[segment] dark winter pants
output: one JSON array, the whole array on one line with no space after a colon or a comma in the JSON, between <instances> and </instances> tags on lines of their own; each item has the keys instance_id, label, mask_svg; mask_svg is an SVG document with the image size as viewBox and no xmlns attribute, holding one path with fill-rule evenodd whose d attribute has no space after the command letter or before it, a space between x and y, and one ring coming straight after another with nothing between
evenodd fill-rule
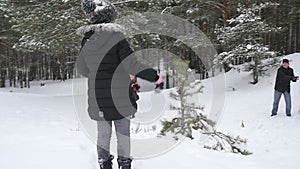
<instances>
[{"instance_id":1,"label":"dark winter pants","mask_svg":"<svg viewBox=\"0 0 300 169\"><path fill-rule=\"evenodd\" d=\"M119 158L130 158L130 120L126 118L122 118L124 119L114 121L113 120L116 131L117 137L117 150ZM105 160L109 159L110 155L110 146L112 131L112 121L99 121L97 122L98 130L98 139L97 143L98 157L99 159L103 159Z\"/></svg>"},{"instance_id":2,"label":"dark winter pants","mask_svg":"<svg viewBox=\"0 0 300 169\"><path fill-rule=\"evenodd\" d=\"M290 93L286 91L283 93L276 90L275 89L274 98L273 106L272 115L277 115L278 107L282 93L284 96L284 97L286 105L286 115L289 116L291 115L291 97Z\"/></svg>"}]
</instances>

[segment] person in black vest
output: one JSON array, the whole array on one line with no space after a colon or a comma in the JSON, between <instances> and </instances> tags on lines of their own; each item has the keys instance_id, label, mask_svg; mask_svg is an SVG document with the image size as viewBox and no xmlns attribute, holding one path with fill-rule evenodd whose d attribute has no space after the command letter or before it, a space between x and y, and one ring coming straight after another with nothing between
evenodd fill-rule
<instances>
[{"instance_id":1,"label":"person in black vest","mask_svg":"<svg viewBox=\"0 0 300 169\"><path fill-rule=\"evenodd\" d=\"M299 76L294 76L294 72L292 68L289 67L289 60L284 58L281 66L278 70L277 73L275 86L274 99L272 112L271 116L275 116L277 115L278 107L280 100L282 94L283 94L285 99L286 105L286 115L290 117L291 115L291 103L290 86L290 82L296 82L299 78Z\"/></svg>"},{"instance_id":2,"label":"person in black vest","mask_svg":"<svg viewBox=\"0 0 300 169\"><path fill-rule=\"evenodd\" d=\"M124 30L122 26L113 22L118 18L118 13L115 6L109 2L104 0L81 0L81 6L84 13L89 20L91 24L79 28L76 33L83 37L81 49L76 64L76 68L80 74L88 78L88 111L90 118L97 121L98 133L97 148L98 156L98 160L101 169L112 169L112 163L113 157L110 153L110 145L112 130L112 123L114 123L118 140L117 144L118 162L119 168L126 169L131 169L131 165L132 159L130 153L130 118L137 112L137 106L135 94L130 84L130 75L141 78L162 86L163 80L154 69L146 65L141 64L135 57L134 53L124 35Z\"/></svg>"}]
</instances>

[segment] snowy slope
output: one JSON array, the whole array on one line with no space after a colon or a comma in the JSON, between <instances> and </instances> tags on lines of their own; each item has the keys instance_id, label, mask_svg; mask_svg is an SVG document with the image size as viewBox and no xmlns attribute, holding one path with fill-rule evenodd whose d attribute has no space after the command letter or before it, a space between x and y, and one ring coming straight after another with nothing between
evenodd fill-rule
<instances>
[{"instance_id":1,"label":"snowy slope","mask_svg":"<svg viewBox=\"0 0 300 169\"><path fill-rule=\"evenodd\" d=\"M292 98L293 106L292 110L293 116L289 118L285 116L283 99L282 99L277 117L269 117L273 99L273 90L276 67L268 71L270 75L260 79L258 85L252 85L248 83L251 79L251 75L245 72L239 73L235 71L231 71L226 74L226 97L224 110L221 119L218 123L218 127L221 131L243 136L248 139L248 150L255 154L248 156L244 156L223 152L217 152L204 149L197 139L191 141L186 139L179 144L167 137L156 138L160 126L159 121L150 123L149 119L161 119L171 117L175 112L167 111L168 107L164 107L164 114L154 114L148 113L160 111L152 107L153 101L159 97L168 95L169 90L165 90L161 95L155 95L151 92L141 93L139 104L139 112L136 118L132 123L132 135L135 140L152 139L147 145L133 141L133 156L139 156L144 153L156 152L152 149L160 150L167 149L170 142L177 146L163 154L149 158L134 161L133 168L138 169L168 168L177 169L196 169L200 168L211 169L240 169L266 168L279 169L300 169L298 162L300 154L300 82L292 84ZM70 168L75 169L97 169L97 163L95 146L92 139L86 135L85 126L81 126L82 122L78 120L72 97L72 81L62 82L46 81L46 86L40 87L38 82L33 83L31 89L16 89L12 88L0 89L0 101L1 105L0 118L0 130L1 134L0 145L0 169L54 169ZM210 92L209 80L203 82L206 87L200 96L201 104L205 105L207 113L210 109ZM286 57L292 60L290 65L295 69L295 74L300 75L300 54L294 54ZM74 81L75 86L84 86L86 80L78 79ZM75 92L77 96L84 98L84 94ZM168 105L172 100L165 100L164 105ZM143 119L145 124L138 124ZM95 127L92 121L91 128ZM243 121L245 127L241 127ZM114 167L117 168L116 161ZM232 90L233 86L236 90Z\"/></svg>"}]
</instances>

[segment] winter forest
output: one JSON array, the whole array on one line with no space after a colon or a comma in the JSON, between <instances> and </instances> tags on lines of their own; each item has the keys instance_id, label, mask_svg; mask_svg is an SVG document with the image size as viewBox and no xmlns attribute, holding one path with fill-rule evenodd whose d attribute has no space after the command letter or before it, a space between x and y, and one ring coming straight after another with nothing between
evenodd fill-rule
<instances>
[{"instance_id":1,"label":"winter forest","mask_svg":"<svg viewBox=\"0 0 300 169\"><path fill-rule=\"evenodd\" d=\"M300 153L300 85L299 81L300 69L300 0L295 0L0 0L0 140L0 169L46 169L50 168L97 169L168 169L197 169L202 168L217 169L221 168L240 169L266 168L279 169L299 168L298 160ZM122 26L131 28L125 33L126 41L120 40L102 57L114 56L113 52L118 53L118 61L102 59L95 72L91 73L92 67L87 67L95 62L85 59L98 52L96 48L90 50L93 42L96 47L109 45L116 35L123 31ZM136 63L148 64L151 68L138 72L132 73L128 76L130 88L125 94L120 90L123 78L121 74L114 84L114 76L122 62L128 64L124 69L127 74ZM106 22L91 23L91 17L110 17L115 11L108 10L117 10L118 17ZM119 97L126 98L135 111L124 116L120 110L127 106L124 102L118 101ZM182 26L169 31L176 35L180 32L186 33L175 38L164 31L167 22ZM136 60L125 61L134 52L143 56ZM143 32L142 28L146 30L159 30L163 33ZM149 16L161 16L170 19L156 18L152 21ZM130 151L127 156L119 154L126 150ZM116 95L114 89L114 85L119 85ZM114 111L123 118L113 116ZM207 43L210 49L200 46ZM207 55L212 57L207 60L202 59ZM109 80L109 87L105 86Z\"/></svg>"},{"instance_id":2,"label":"winter forest","mask_svg":"<svg viewBox=\"0 0 300 169\"><path fill-rule=\"evenodd\" d=\"M258 68L258 76L263 66L258 63L262 59L299 52L300 45L299 20L299 2L295 0L287 1L265 1L249 0L245 1L233 0L210 1L192 0L173 0L117 1L111 0L119 10L121 16L141 12L166 12L183 18L194 24L209 37L220 55L217 60L223 63L228 70L231 64L236 65L254 60ZM1 0L1 36L0 40L1 58L0 62L1 70L1 87L30 87L30 80L61 80L74 78L74 64L80 48L81 37L75 35L76 29L87 22L81 10L77 0L25 1ZM206 78L205 70L193 52L180 43L174 45L174 39L158 35L145 34L131 38L131 44L134 50L153 47L165 49L181 56L190 61L190 67L200 73L202 79ZM253 47L249 55L247 47L250 43ZM257 77L254 77L253 82L257 82ZM256 69L254 65L250 70Z\"/></svg>"}]
</instances>

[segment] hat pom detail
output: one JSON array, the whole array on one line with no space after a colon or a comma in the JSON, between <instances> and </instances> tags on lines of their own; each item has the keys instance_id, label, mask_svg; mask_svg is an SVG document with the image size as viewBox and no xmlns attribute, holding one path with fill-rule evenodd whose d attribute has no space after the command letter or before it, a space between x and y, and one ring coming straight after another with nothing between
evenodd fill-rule
<instances>
[{"instance_id":1,"label":"hat pom detail","mask_svg":"<svg viewBox=\"0 0 300 169\"><path fill-rule=\"evenodd\" d=\"M117 18L118 17L118 13L116 7L111 3L107 1L103 0L82 0L81 3L81 7L84 13L89 20L92 24L106 23L110 23L114 22Z\"/></svg>"}]
</instances>

